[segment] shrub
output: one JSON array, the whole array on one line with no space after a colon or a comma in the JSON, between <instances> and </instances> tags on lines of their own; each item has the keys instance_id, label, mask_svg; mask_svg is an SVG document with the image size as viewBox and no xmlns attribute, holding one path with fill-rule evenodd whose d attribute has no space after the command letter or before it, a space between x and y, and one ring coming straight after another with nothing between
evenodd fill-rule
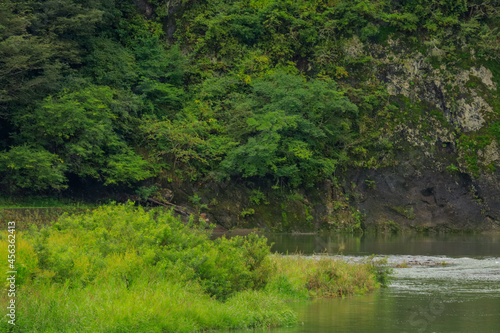
<instances>
[{"instance_id":1,"label":"shrub","mask_svg":"<svg viewBox=\"0 0 500 333\"><path fill-rule=\"evenodd\" d=\"M38 260L36 253L31 243L26 239L24 233L18 232L20 233L15 233L15 256L14 260L15 270L17 271L16 278L16 286L18 287L31 280L37 272ZM2 272L13 271L8 266L12 263L7 261L7 259L10 254L8 246L10 244L8 236L11 233L4 232L0 233L0 256L2 259L0 262L0 268ZM5 286L8 281L4 279L3 285Z\"/></svg>"},{"instance_id":2,"label":"shrub","mask_svg":"<svg viewBox=\"0 0 500 333\"><path fill-rule=\"evenodd\" d=\"M388 283L388 275L391 271L385 267L383 262L372 262L368 260L357 264L349 263L342 260L327 258L317 259L298 256L287 257L279 256L273 256L270 260L274 270L266 289L271 290L289 298L307 298L308 296L339 297L350 296L356 294L363 294L374 290Z\"/></svg>"},{"instance_id":3,"label":"shrub","mask_svg":"<svg viewBox=\"0 0 500 333\"><path fill-rule=\"evenodd\" d=\"M254 235L229 239L221 238L214 241L209 240L209 231L203 228L192 229L193 220L190 224L185 224L172 215L170 211L158 210L146 211L129 203L124 205L113 205L101 207L84 215L63 217L51 228L45 229L36 236L36 246L40 262L40 268L53 273L53 282L67 282L74 286L83 285L99 281L110 280L129 285L138 279L141 271L155 267L163 276L172 276L181 281L194 279L200 283L208 293L219 298L226 298L237 291L263 287L266 283L269 270L266 259L270 251L265 238Z\"/></svg>"}]
</instances>

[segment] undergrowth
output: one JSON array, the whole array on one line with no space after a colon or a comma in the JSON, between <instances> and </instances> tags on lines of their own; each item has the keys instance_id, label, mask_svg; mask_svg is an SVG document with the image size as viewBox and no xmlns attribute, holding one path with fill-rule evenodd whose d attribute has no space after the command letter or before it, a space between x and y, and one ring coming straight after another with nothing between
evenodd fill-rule
<instances>
[{"instance_id":1,"label":"undergrowth","mask_svg":"<svg viewBox=\"0 0 500 333\"><path fill-rule=\"evenodd\" d=\"M129 204L103 206L83 214L62 217L51 226L34 227L28 232L18 232L16 240L16 268L18 272L16 279L16 326L9 325L5 316L0 325L0 331L19 332L195 332L215 329L289 326L297 323L297 315L287 305L287 301L305 299L315 296L341 297L373 291L380 286L380 274L371 263L353 264L325 259L320 260L272 255L266 238L254 234L244 237L210 239L211 228L203 223L192 220L186 225L168 211L155 209L147 211ZM7 257L7 233L1 233L0 256ZM7 293L1 295L2 306L8 302ZM7 261L1 261L0 268L7 272Z\"/></svg>"}]
</instances>

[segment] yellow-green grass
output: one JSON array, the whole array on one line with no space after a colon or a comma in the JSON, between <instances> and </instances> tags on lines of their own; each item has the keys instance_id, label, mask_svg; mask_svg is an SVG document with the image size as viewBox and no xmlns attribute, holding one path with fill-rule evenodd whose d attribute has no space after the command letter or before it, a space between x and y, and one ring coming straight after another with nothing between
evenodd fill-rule
<instances>
[{"instance_id":1,"label":"yellow-green grass","mask_svg":"<svg viewBox=\"0 0 500 333\"><path fill-rule=\"evenodd\" d=\"M14 197L0 196L0 221L15 221L18 230L28 229L32 225L38 226L47 225L54 221L56 221L65 214L81 214L90 209L97 208L95 204L67 199L59 199L48 197L39 196L19 197Z\"/></svg>"},{"instance_id":2,"label":"yellow-green grass","mask_svg":"<svg viewBox=\"0 0 500 333\"><path fill-rule=\"evenodd\" d=\"M271 327L293 325L297 320L296 314L277 296L263 291L246 290L235 294L223 302L210 297L195 284L191 285L181 284L166 280L145 281L128 288L126 284L108 283L95 284L82 288L71 288L67 285L43 283L27 285L21 291L18 304L18 318L14 332L195 332L211 329L232 328Z\"/></svg>"},{"instance_id":3,"label":"yellow-green grass","mask_svg":"<svg viewBox=\"0 0 500 333\"><path fill-rule=\"evenodd\" d=\"M370 292L380 288L387 272L383 270L379 272L376 266L368 261L354 264L346 262L342 260L325 257L318 259L310 257L300 256L283 256L275 255L270 257L271 265L274 269L273 273L266 287L266 289L287 295L292 298L308 298L312 296L327 297L343 297Z\"/></svg>"},{"instance_id":4,"label":"yellow-green grass","mask_svg":"<svg viewBox=\"0 0 500 333\"><path fill-rule=\"evenodd\" d=\"M74 207L57 207L35 208L0 208L0 220L5 222L10 221L15 221L17 230L27 230L32 226L36 226L38 227L46 225L58 220L61 217L66 214L80 214L86 212L89 208L73 206Z\"/></svg>"},{"instance_id":5,"label":"yellow-green grass","mask_svg":"<svg viewBox=\"0 0 500 333\"><path fill-rule=\"evenodd\" d=\"M371 263L353 264L331 259L316 260L304 257L271 255L265 239L256 235L211 240L205 227L192 222L187 226L168 212L157 210L145 211L141 208L129 204L104 206L80 215L66 216L50 227L16 233L16 326L8 325L6 316L0 323L0 332L194 332L218 329L288 326L297 323L297 315L288 307L288 302L317 296L340 297L372 291L380 286L379 280L386 272L379 273ZM7 262L9 233L4 231L0 235L0 266L1 271L9 271ZM1 307L5 308L9 299L6 291L0 295Z\"/></svg>"},{"instance_id":6,"label":"yellow-green grass","mask_svg":"<svg viewBox=\"0 0 500 333\"><path fill-rule=\"evenodd\" d=\"M312 296L343 297L375 290L379 287L371 265L346 263L340 260L324 258L319 260L303 257L287 257L274 255L269 258L275 270L264 290L245 290L234 294L224 301L209 296L197 282L188 283L172 281L168 278L163 278L152 269L141 273L137 282L130 286L124 282L113 280L103 281L78 288L71 287L68 283L52 283L42 280L23 285L18 295L17 322L13 332L197 332L215 329L289 326L297 323L297 315L288 307L287 302L302 299L308 299ZM2 297L2 304L6 304L6 293ZM8 327L4 322L2 328Z\"/></svg>"}]
</instances>

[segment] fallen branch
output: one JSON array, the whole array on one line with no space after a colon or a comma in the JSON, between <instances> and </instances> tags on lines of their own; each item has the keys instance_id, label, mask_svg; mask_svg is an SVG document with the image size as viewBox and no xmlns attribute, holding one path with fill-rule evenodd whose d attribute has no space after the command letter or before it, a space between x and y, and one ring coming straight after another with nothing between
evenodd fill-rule
<instances>
[{"instance_id":1,"label":"fallen branch","mask_svg":"<svg viewBox=\"0 0 500 333\"><path fill-rule=\"evenodd\" d=\"M185 212L182 208L171 203L166 202L168 203L161 202L151 198L148 198L147 200L158 205L166 207L172 207L174 211L178 213L183 215L188 216L189 214Z\"/></svg>"}]
</instances>

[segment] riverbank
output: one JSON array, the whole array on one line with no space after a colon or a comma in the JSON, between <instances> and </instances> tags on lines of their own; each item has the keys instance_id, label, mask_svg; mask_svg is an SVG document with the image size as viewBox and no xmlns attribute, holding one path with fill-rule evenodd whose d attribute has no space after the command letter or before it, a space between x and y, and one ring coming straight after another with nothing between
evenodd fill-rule
<instances>
[{"instance_id":1,"label":"riverbank","mask_svg":"<svg viewBox=\"0 0 500 333\"><path fill-rule=\"evenodd\" d=\"M89 210L99 207L96 203L86 202L79 200L74 200L62 198L55 198L47 196L30 196L24 197L0 196L0 221L16 221L16 230L27 230L34 225L38 227L44 226L56 221L63 215L82 214Z\"/></svg>"},{"instance_id":2,"label":"riverbank","mask_svg":"<svg viewBox=\"0 0 500 333\"><path fill-rule=\"evenodd\" d=\"M85 213L62 217L51 226L18 233L16 237L16 287L19 292L16 301L16 325L13 332L58 331L98 332L149 331L191 332L215 329L289 326L297 323L297 315L287 304L291 301L308 299L315 296L340 297L366 293L378 289L385 280L387 273L369 262L353 264L327 259L314 261L273 255L265 238L254 234L243 237L210 239L211 229L204 221L191 219L187 225L169 211L153 209L147 211L131 204L98 207ZM7 257L7 233L1 233L0 256ZM12 328L4 318L2 329ZM6 261L0 263L1 269L7 272ZM2 295L2 303L6 304L8 295Z\"/></svg>"}]
</instances>

